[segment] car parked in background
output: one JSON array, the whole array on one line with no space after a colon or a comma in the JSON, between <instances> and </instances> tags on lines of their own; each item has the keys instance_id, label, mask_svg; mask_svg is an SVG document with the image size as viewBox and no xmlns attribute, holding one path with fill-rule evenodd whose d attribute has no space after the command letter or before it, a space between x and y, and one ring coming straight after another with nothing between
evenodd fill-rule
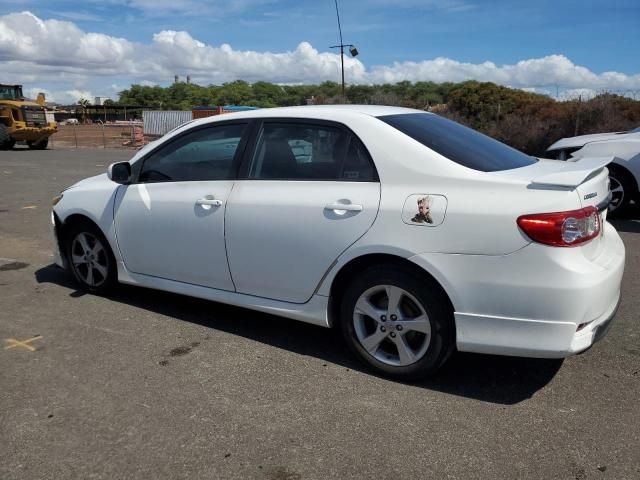
<instances>
[{"instance_id":1,"label":"car parked in background","mask_svg":"<svg viewBox=\"0 0 640 480\"><path fill-rule=\"evenodd\" d=\"M624 211L630 201L640 202L640 127L628 132L619 132L585 135L560 139L546 150L550 157L561 160L570 160L598 156L612 158L608 165L612 196L609 212L610 215L616 215Z\"/></svg>"},{"instance_id":2,"label":"car parked in background","mask_svg":"<svg viewBox=\"0 0 640 480\"><path fill-rule=\"evenodd\" d=\"M191 122L139 151L130 161L111 164L107 173L81 181L55 197L52 217L56 239L56 264L69 269L83 289L99 293L121 282L223 302L341 330L350 349L362 360L381 373L400 378L416 378L434 373L454 350L507 355L560 358L584 351L605 334L618 306L625 253L621 238L606 220L609 201L606 158L585 158L571 163L533 158L466 127L430 113L403 108L353 105L274 108L217 116Z\"/></svg>"}]
</instances>

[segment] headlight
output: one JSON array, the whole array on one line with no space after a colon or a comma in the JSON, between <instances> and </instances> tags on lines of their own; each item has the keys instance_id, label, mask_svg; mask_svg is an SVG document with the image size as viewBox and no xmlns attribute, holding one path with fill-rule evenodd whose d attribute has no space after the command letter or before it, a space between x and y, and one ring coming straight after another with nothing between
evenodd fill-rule
<instances>
[{"instance_id":1,"label":"headlight","mask_svg":"<svg viewBox=\"0 0 640 480\"><path fill-rule=\"evenodd\" d=\"M52 200L52 206L53 206L57 205L62 198L63 198L63 194L62 194L55 196Z\"/></svg>"}]
</instances>

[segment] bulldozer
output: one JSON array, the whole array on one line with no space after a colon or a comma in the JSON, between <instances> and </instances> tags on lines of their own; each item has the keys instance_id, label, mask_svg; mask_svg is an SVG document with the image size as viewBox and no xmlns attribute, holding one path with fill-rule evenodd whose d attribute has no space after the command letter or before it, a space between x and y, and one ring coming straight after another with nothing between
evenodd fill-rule
<instances>
[{"instance_id":1,"label":"bulldozer","mask_svg":"<svg viewBox=\"0 0 640 480\"><path fill-rule=\"evenodd\" d=\"M43 150L47 148L49 137L57 131L57 124L53 122L48 122L45 110L45 98L43 94L39 94L36 102L25 99L21 85L10 85L0 84L0 150L11 150L17 142L25 142L30 149Z\"/></svg>"}]
</instances>

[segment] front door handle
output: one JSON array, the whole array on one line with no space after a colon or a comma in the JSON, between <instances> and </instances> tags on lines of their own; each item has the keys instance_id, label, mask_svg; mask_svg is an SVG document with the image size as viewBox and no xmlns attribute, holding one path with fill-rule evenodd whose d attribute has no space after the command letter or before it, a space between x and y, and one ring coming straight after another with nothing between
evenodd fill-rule
<instances>
[{"instance_id":1,"label":"front door handle","mask_svg":"<svg viewBox=\"0 0 640 480\"><path fill-rule=\"evenodd\" d=\"M344 211L351 211L358 212L363 210L363 206L358 204L331 203L325 206L325 210Z\"/></svg>"},{"instance_id":2,"label":"front door handle","mask_svg":"<svg viewBox=\"0 0 640 480\"><path fill-rule=\"evenodd\" d=\"M218 207L222 205L222 201L217 199L214 199L213 196L209 195L205 197L197 200L196 201L196 205L206 206L210 208L211 207L213 206Z\"/></svg>"}]
</instances>

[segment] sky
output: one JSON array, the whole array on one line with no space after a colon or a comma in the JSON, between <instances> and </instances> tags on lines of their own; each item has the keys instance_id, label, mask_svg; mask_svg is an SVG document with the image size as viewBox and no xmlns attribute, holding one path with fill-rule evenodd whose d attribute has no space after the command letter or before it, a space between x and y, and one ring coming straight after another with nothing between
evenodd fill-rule
<instances>
[{"instance_id":1,"label":"sky","mask_svg":"<svg viewBox=\"0 0 640 480\"><path fill-rule=\"evenodd\" d=\"M67 103L103 95L117 100L117 93L133 84L170 86L175 74L203 85L216 84L241 79L251 82L260 80L284 84L318 83L328 80L340 82L340 59L335 49L328 48L339 43L334 0L0 0L0 83L22 83L28 96L35 97L42 90L50 101ZM345 44L355 44L360 54L355 58L345 56L345 75L347 84L393 83L400 81L460 81L476 79L564 98L610 91L640 99L640 1L636 0L542 0L522 2L515 0L338 0Z\"/></svg>"}]
</instances>

